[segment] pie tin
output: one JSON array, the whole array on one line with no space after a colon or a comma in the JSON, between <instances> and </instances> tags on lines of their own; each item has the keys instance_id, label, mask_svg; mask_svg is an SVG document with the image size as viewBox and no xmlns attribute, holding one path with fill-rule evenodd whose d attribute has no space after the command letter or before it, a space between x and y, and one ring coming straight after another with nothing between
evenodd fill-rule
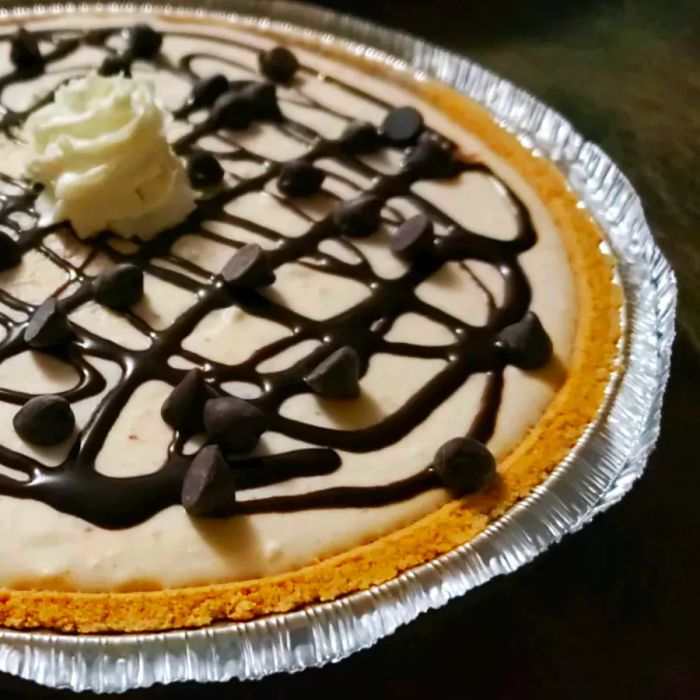
<instances>
[{"instance_id":1,"label":"pie tin","mask_svg":"<svg viewBox=\"0 0 700 700\"><path fill-rule=\"evenodd\" d=\"M285 31L300 31L401 71L442 81L480 103L531 151L554 162L606 234L606 245L617 261L617 277L624 290L624 331L619 348L621 369L610 380L605 405L572 452L540 487L470 542L383 585L328 603L313 605L296 612L241 623L216 625L197 630L146 634L85 636L0 630L0 670L50 687L110 693L180 681L219 681L260 678L272 673L297 671L337 661L371 645L428 610L436 608L499 575L511 573L621 499L643 471L659 434L661 404L669 373L677 295L674 274L653 240L639 197L625 176L599 147L585 140L566 119L521 89L459 55L405 34L320 8L282 1L222 0L165 5L101 3L7 6L0 10L0 17L29 17L35 13L77 13L88 9L158 11L216 16L224 20Z\"/></svg>"}]
</instances>

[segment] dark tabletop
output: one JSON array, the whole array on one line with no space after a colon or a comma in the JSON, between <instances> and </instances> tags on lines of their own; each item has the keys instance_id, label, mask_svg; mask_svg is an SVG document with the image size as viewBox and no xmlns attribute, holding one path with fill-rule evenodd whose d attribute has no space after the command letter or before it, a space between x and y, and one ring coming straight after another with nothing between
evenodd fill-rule
<instances>
[{"instance_id":1,"label":"dark tabletop","mask_svg":"<svg viewBox=\"0 0 700 700\"><path fill-rule=\"evenodd\" d=\"M660 440L646 474L622 502L525 568L420 619L373 648L337 665L254 683L164 688L126 694L127 699L351 697L355 698L442 697L562 699L616 698L687 700L700 698L700 547L700 465L694 445L700 433L700 113L700 2L696 0L366 0L344 0L322 3L407 30L465 54L533 92L567 116L586 137L599 143L623 169L641 194L653 230L678 274L681 290L680 321ZM51 692L0 675L0 698L70 697L68 692Z\"/></svg>"}]
</instances>

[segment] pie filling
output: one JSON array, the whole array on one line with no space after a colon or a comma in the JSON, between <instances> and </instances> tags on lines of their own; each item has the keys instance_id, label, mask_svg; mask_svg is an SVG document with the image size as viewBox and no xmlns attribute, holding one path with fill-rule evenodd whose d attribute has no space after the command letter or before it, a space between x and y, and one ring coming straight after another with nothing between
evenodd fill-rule
<instances>
[{"instance_id":1,"label":"pie filling","mask_svg":"<svg viewBox=\"0 0 700 700\"><path fill-rule=\"evenodd\" d=\"M464 129L413 91L301 44L290 33L286 47L264 33L193 21L78 14L5 27L0 38L1 153L0 186L0 527L13 535L0 541L0 586L65 588L87 591L134 590L239 580L289 571L377 538L424 516L455 497L477 492L499 479L496 465L527 435L565 379L577 321L575 286L564 246L545 206L521 177Z\"/></svg>"}]
</instances>

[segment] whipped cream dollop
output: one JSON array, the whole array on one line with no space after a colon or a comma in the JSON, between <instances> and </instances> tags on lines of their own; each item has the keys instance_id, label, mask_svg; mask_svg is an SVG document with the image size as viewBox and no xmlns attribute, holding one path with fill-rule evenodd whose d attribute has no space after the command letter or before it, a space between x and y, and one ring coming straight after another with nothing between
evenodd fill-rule
<instances>
[{"instance_id":1,"label":"whipped cream dollop","mask_svg":"<svg viewBox=\"0 0 700 700\"><path fill-rule=\"evenodd\" d=\"M57 90L53 101L35 112L25 122L24 137L32 151L25 176L45 186L36 203L43 225L68 220L80 238L88 238L104 230L129 238L151 239L159 232L184 220L195 206L195 195L189 184L183 165L171 148L165 133L168 117L156 100L151 83L122 76L104 77L92 72L85 77L73 80Z\"/></svg>"}]
</instances>

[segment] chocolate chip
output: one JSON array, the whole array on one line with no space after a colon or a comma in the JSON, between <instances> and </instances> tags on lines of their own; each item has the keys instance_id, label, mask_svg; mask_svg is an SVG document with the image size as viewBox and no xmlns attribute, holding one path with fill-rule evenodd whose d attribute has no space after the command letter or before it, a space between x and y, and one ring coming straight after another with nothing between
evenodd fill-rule
<instances>
[{"instance_id":1,"label":"chocolate chip","mask_svg":"<svg viewBox=\"0 0 700 700\"><path fill-rule=\"evenodd\" d=\"M375 126L369 122L355 121L347 125L340 138L340 143L345 151L352 154L367 154L372 153L378 149L381 143L381 139Z\"/></svg>"},{"instance_id":2,"label":"chocolate chip","mask_svg":"<svg viewBox=\"0 0 700 700\"><path fill-rule=\"evenodd\" d=\"M417 144L408 154L404 162L404 167L423 178L449 178L459 174L460 164L455 156L453 146L447 142L441 142L424 132L420 138Z\"/></svg>"},{"instance_id":3,"label":"chocolate chip","mask_svg":"<svg viewBox=\"0 0 700 700\"><path fill-rule=\"evenodd\" d=\"M16 241L7 234L0 232L0 270L7 270L17 265L21 259L21 252Z\"/></svg>"},{"instance_id":4,"label":"chocolate chip","mask_svg":"<svg viewBox=\"0 0 700 700\"><path fill-rule=\"evenodd\" d=\"M407 260L416 260L429 253L433 246L434 234L433 222L426 215L418 214L403 222L394 233L391 242L391 248L394 253Z\"/></svg>"},{"instance_id":5,"label":"chocolate chip","mask_svg":"<svg viewBox=\"0 0 700 700\"><path fill-rule=\"evenodd\" d=\"M107 54L103 60L98 70L99 75L107 77L122 74L127 77L131 77L131 63L128 57L117 54Z\"/></svg>"},{"instance_id":6,"label":"chocolate chip","mask_svg":"<svg viewBox=\"0 0 700 700\"><path fill-rule=\"evenodd\" d=\"M267 254L258 244L247 244L237 251L223 269L221 275L228 286L235 288L246 288L250 289L261 286L266 286L274 282L275 276L270 267Z\"/></svg>"},{"instance_id":7,"label":"chocolate chip","mask_svg":"<svg viewBox=\"0 0 700 700\"><path fill-rule=\"evenodd\" d=\"M181 503L189 514L196 517L224 517L230 515L235 511L236 497L236 485L233 473L218 447L213 445L203 447L192 461L185 475L181 492Z\"/></svg>"},{"instance_id":8,"label":"chocolate chip","mask_svg":"<svg viewBox=\"0 0 700 700\"><path fill-rule=\"evenodd\" d=\"M326 176L325 172L319 168L309 163L299 160L285 162L281 167L277 182L278 190L283 194L292 197L305 197L310 196L318 192Z\"/></svg>"},{"instance_id":9,"label":"chocolate chip","mask_svg":"<svg viewBox=\"0 0 700 700\"><path fill-rule=\"evenodd\" d=\"M161 415L166 423L177 430L192 433L202 429L203 423L203 412L205 403L211 397L202 372L198 367L188 371L184 377L174 388L161 407Z\"/></svg>"},{"instance_id":10,"label":"chocolate chip","mask_svg":"<svg viewBox=\"0 0 700 700\"><path fill-rule=\"evenodd\" d=\"M147 24L138 24L128 29L128 53L134 57L142 59L152 59L160 50L163 39L162 35Z\"/></svg>"},{"instance_id":11,"label":"chocolate chip","mask_svg":"<svg viewBox=\"0 0 700 700\"><path fill-rule=\"evenodd\" d=\"M32 398L16 413L13 419L13 426L18 435L28 443L41 446L49 446L58 444L66 440L72 434L75 427L75 418L70 404L65 398L53 395L45 395Z\"/></svg>"},{"instance_id":12,"label":"chocolate chip","mask_svg":"<svg viewBox=\"0 0 700 700\"><path fill-rule=\"evenodd\" d=\"M127 310L142 299L143 293L143 272L133 264L122 263L102 273L95 281L95 300L101 304L115 310Z\"/></svg>"},{"instance_id":13,"label":"chocolate chip","mask_svg":"<svg viewBox=\"0 0 700 700\"><path fill-rule=\"evenodd\" d=\"M254 119L262 120L279 121L282 117L277 98L276 87L273 83L267 82L254 82L244 86L237 92L238 96L249 104L249 108Z\"/></svg>"},{"instance_id":14,"label":"chocolate chip","mask_svg":"<svg viewBox=\"0 0 700 700\"><path fill-rule=\"evenodd\" d=\"M288 83L292 79L299 67L299 63L296 57L288 48L277 46L268 51L262 51L259 55L259 66L262 73L271 80L281 83Z\"/></svg>"},{"instance_id":15,"label":"chocolate chip","mask_svg":"<svg viewBox=\"0 0 700 700\"><path fill-rule=\"evenodd\" d=\"M11 61L18 69L35 71L44 67L44 60L42 56L35 36L22 27L18 29L11 39L10 54Z\"/></svg>"},{"instance_id":16,"label":"chocolate chip","mask_svg":"<svg viewBox=\"0 0 700 700\"><path fill-rule=\"evenodd\" d=\"M216 99L227 91L229 87L229 81L223 74L215 74L214 75L201 79L193 86L187 105L191 109L198 109L213 104Z\"/></svg>"},{"instance_id":17,"label":"chocolate chip","mask_svg":"<svg viewBox=\"0 0 700 700\"><path fill-rule=\"evenodd\" d=\"M380 199L372 195L364 195L354 199L341 202L336 207L333 213L333 221L341 234L350 237L367 237L376 232L381 222L381 210L383 205Z\"/></svg>"},{"instance_id":18,"label":"chocolate chip","mask_svg":"<svg viewBox=\"0 0 700 700\"><path fill-rule=\"evenodd\" d=\"M237 92L227 92L222 95L215 101L210 114L210 121L218 128L224 128L234 130L246 129L251 123L253 118L253 113L251 103L246 97L242 96Z\"/></svg>"},{"instance_id":19,"label":"chocolate chip","mask_svg":"<svg viewBox=\"0 0 700 700\"><path fill-rule=\"evenodd\" d=\"M352 347L344 346L332 353L305 377L306 384L317 394L323 397L333 399L355 399L360 395L359 376L360 363L358 355Z\"/></svg>"},{"instance_id":20,"label":"chocolate chip","mask_svg":"<svg viewBox=\"0 0 700 700\"><path fill-rule=\"evenodd\" d=\"M74 336L65 311L59 307L56 300L52 298L44 302L34 313L30 319L24 331L24 340L32 348L40 349L58 346L68 341Z\"/></svg>"},{"instance_id":21,"label":"chocolate chip","mask_svg":"<svg viewBox=\"0 0 700 700\"><path fill-rule=\"evenodd\" d=\"M234 452L247 452L253 449L257 444L261 435L265 429L265 416L260 410L247 401L231 396L209 399L205 404L204 411L204 424L207 434L213 442L225 449Z\"/></svg>"},{"instance_id":22,"label":"chocolate chip","mask_svg":"<svg viewBox=\"0 0 700 700\"><path fill-rule=\"evenodd\" d=\"M542 325L538 316L534 312L528 311L520 321L505 328L499 333L498 342L504 353L506 360L511 364L523 369L538 369L546 365L552 357L553 351L552 341Z\"/></svg>"},{"instance_id":23,"label":"chocolate chip","mask_svg":"<svg viewBox=\"0 0 700 700\"><path fill-rule=\"evenodd\" d=\"M200 151L191 155L188 160L187 167L188 178L193 187L199 189L210 187L219 184L222 180L224 175L224 171L218 160L209 152Z\"/></svg>"},{"instance_id":24,"label":"chocolate chip","mask_svg":"<svg viewBox=\"0 0 700 700\"><path fill-rule=\"evenodd\" d=\"M454 494L458 496L476 492L492 481L496 472L496 464L493 455L482 443L470 438L454 438L443 444L437 452L433 461L433 467L445 486Z\"/></svg>"},{"instance_id":25,"label":"chocolate chip","mask_svg":"<svg viewBox=\"0 0 700 700\"><path fill-rule=\"evenodd\" d=\"M399 107L391 110L387 115L383 122L381 129L382 134L392 143L396 145L407 145L416 141L424 128L424 121L422 115L414 107Z\"/></svg>"}]
</instances>

